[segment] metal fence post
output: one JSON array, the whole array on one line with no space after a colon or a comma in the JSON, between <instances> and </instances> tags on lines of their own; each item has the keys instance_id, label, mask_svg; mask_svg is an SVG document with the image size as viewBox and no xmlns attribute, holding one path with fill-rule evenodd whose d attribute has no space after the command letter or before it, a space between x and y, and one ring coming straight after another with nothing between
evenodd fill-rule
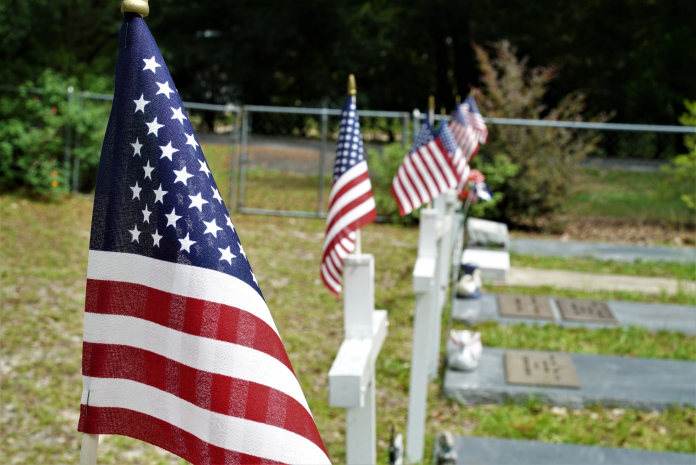
<instances>
[{"instance_id":1,"label":"metal fence post","mask_svg":"<svg viewBox=\"0 0 696 465\"><path fill-rule=\"evenodd\" d=\"M69 192L71 189L71 169L70 171L71 163L71 136L72 132L70 123L68 118L65 127L64 132L65 136L64 147L64 157L65 185ZM74 93L74 89L73 86L68 86L67 91L68 95L67 100L69 106L72 101Z\"/></svg>"},{"instance_id":2,"label":"metal fence post","mask_svg":"<svg viewBox=\"0 0 696 465\"><path fill-rule=\"evenodd\" d=\"M229 205L232 210L236 210L235 197L235 181L237 173L237 166L239 162L240 154L241 134L240 136L241 126L241 110L234 111L235 117L234 126L230 134L231 153L230 168L230 190Z\"/></svg>"},{"instance_id":3,"label":"metal fence post","mask_svg":"<svg viewBox=\"0 0 696 465\"><path fill-rule=\"evenodd\" d=\"M239 159L239 181L238 186L239 190L237 200L238 209L244 208L245 181L246 171L246 164L248 160L248 134L250 130L249 124L250 112L244 108L242 115L241 146L241 151Z\"/></svg>"},{"instance_id":4,"label":"metal fence post","mask_svg":"<svg viewBox=\"0 0 696 465\"><path fill-rule=\"evenodd\" d=\"M410 125L410 118L408 113L404 113L402 119L403 119L402 124L402 148L406 148L408 144L408 137Z\"/></svg>"},{"instance_id":5,"label":"metal fence post","mask_svg":"<svg viewBox=\"0 0 696 465\"><path fill-rule=\"evenodd\" d=\"M321 146L319 168L318 172L319 174L318 200L317 209L317 217L321 214L323 210L324 177L324 169L327 145L327 137L328 115L325 100L321 118Z\"/></svg>"}]
</instances>

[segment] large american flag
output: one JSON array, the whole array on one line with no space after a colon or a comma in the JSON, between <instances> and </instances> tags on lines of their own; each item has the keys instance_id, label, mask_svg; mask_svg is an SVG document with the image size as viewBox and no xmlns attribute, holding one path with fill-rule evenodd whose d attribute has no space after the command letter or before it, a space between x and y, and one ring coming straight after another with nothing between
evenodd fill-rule
<instances>
[{"instance_id":1,"label":"large american flag","mask_svg":"<svg viewBox=\"0 0 696 465\"><path fill-rule=\"evenodd\" d=\"M413 143L410 153L405 157L392 182L392 193L397 203L401 217L408 214L450 189L458 186L465 167L461 162L463 157L446 125L442 125L441 129L436 133L431 125L426 120Z\"/></svg>"},{"instance_id":2,"label":"large american flag","mask_svg":"<svg viewBox=\"0 0 696 465\"><path fill-rule=\"evenodd\" d=\"M339 295L341 291L343 261L346 256L355 250L356 230L376 220L376 207L372 192L354 96L349 96L346 101L341 113L332 186L330 195L325 240L323 246L320 270L323 282L332 293Z\"/></svg>"},{"instance_id":3,"label":"large american flag","mask_svg":"<svg viewBox=\"0 0 696 465\"><path fill-rule=\"evenodd\" d=\"M458 105L454 112L453 117L450 124L452 132L468 163L471 161L478 151L479 147L479 143L485 145L488 137L488 131L482 116L476 103L472 96L468 96L462 104Z\"/></svg>"},{"instance_id":4,"label":"large american flag","mask_svg":"<svg viewBox=\"0 0 696 465\"><path fill-rule=\"evenodd\" d=\"M101 155L93 209L84 322L83 377L79 431L95 434L119 434L147 441L197 464L302 463L330 463L306 401L246 255L161 54L143 19L135 13L125 14L119 38L114 101Z\"/></svg>"}]
</instances>

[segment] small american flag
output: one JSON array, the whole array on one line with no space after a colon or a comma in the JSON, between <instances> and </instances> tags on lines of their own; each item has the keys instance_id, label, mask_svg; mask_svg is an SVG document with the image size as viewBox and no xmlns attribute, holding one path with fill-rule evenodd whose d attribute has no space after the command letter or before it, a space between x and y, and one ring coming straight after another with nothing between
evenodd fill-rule
<instances>
[{"instance_id":1,"label":"small american flag","mask_svg":"<svg viewBox=\"0 0 696 465\"><path fill-rule=\"evenodd\" d=\"M397 203L401 217L408 214L450 189L457 187L461 179L458 174L460 167L459 160L462 156L448 128L444 124L437 134L428 121L424 122L418 135L415 139L410 153L405 157L392 182L392 193Z\"/></svg>"},{"instance_id":2,"label":"small american flag","mask_svg":"<svg viewBox=\"0 0 696 465\"><path fill-rule=\"evenodd\" d=\"M453 117L450 124L452 132L468 163L471 161L478 151L480 143L485 145L488 137L488 131L482 116L473 97L468 96L463 103L458 106L454 112Z\"/></svg>"},{"instance_id":3,"label":"small american flag","mask_svg":"<svg viewBox=\"0 0 696 465\"><path fill-rule=\"evenodd\" d=\"M162 56L142 17L128 12L120 30L114 101L101 155L93 209L84 322L81 408L78 431L94 434L120 434L152 443L196 464L303 463L330 463L304 396L241 243Z\"/></svg>"},{"instance_id":4,"label":"small american flag","mask_svg":"<svg viewBox=\"0 0 696 465\"><path fill-rule=\"evenodd\" d=\"M341 291L343 259L355 249L356 231L376 219L376 206L373 195L368 170L354 97L350 95L342 108L332 186L330 196L325 240L323 245L321 266L320 267L322 280L329 290L337 296Z\"/></svg>"}]
</instances>

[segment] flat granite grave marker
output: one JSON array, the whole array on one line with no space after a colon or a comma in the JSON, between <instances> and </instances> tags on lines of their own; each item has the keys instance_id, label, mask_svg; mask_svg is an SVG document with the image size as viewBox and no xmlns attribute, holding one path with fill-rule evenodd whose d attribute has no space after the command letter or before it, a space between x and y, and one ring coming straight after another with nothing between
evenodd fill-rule
<instances>
[{"instance_id":1,"label":"flat granite grave marker","mask_svg":"<svg viewBox=\"0 0 696 465\"><path fill-rule=\"evenodd\" d=\"M512 317L521 317L532 318L549 319L553 320L554 316L547 298L531 296L515 295L498 295L498 309L501 316Z\"/></svg>"},{"instance_id":2,"label":"flat granite grave marker","mask_svg":"<svg viewBox=\"0 0 696 465\"><path fill-rule=\"evenodd\" d=\"M618 322L605 302L570 299L556 299L557 304L563 319L570 321L589 322L612 323Z\"/></svg>"},{"instance_id":3,"label":"flat granite grave marker","mask_svg":"<svg viewBox=\"0 0 696 465\"><path fill-rule=\"evenodd\" d=\"M560 353L531 351L506 351L504 357L506 380L508 384L563 387L572 388L580 388L580 382L572 360L568 355Z\"/></svg>"},{"instance_id":4,"label":"flat granite grave marker","mask_svg":"<svg viewBox=\"0 0 696 465\"><path fill-rule=\"evenodd\" d=\"M510 351L504 348L484 347L477 370L467 372L446 370L443 386L443 395L470 404L504 403L509 400L524 402L532 397L549 404L574 408L581 408L588 405L598 404L608 407L619 407L652 410L663 410L671 407L696 405L696 362L687 361L579 354L572 353L558 354L571 358L580 386L574 390L559 386L550 386L511 384L507 381L505 371L505 353ZM542 355L548 352L534 351L524 351Z\"/></svg>"},{"instance_id":5,"label":"flat granite grave marker","mask_svg":"<svg viewBox=\"0 0 696 465\"><path fill-rule=\"evenodd\" d=\"M549 443L540 441L474 437L454 436L454 447L457 452L457 457L456 465L506 465L510 464L523 465L575 465L598 464L627 465L693 465L696 461L696 454L642 450L600 446ZM436 441L434 452L436 456L440 448Z\"/></svg>"}]
</instances>

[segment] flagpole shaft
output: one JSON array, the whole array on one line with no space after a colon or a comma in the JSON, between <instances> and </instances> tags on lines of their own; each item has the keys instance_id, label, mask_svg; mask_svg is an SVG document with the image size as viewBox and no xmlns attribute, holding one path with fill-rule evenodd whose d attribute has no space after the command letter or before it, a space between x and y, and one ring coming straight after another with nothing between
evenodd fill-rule
<instances>
[{"instance_id":1,"label":"flagpole shaft","mask_svg":"<svg viewBox=\"0 0 696 465\"><path fill-rule=\"evenodd\" d=\"M361 229L357 229L356 232L356 240L355 244L356 244L355 250L355 254L358 255L362 254L361 253Z\"/></svg>"},{"instance_id":2,"label":"flagpole shaft","mask_svg":"<svg viewBox=\"0 0 696 465\"><path fill-rule=\"evenodd\" d=\"M91 434L83 433L82 439L80 459L79 465L97 465L97 457L99 441L99 434Z\"/></svg>"}]
</instances>

